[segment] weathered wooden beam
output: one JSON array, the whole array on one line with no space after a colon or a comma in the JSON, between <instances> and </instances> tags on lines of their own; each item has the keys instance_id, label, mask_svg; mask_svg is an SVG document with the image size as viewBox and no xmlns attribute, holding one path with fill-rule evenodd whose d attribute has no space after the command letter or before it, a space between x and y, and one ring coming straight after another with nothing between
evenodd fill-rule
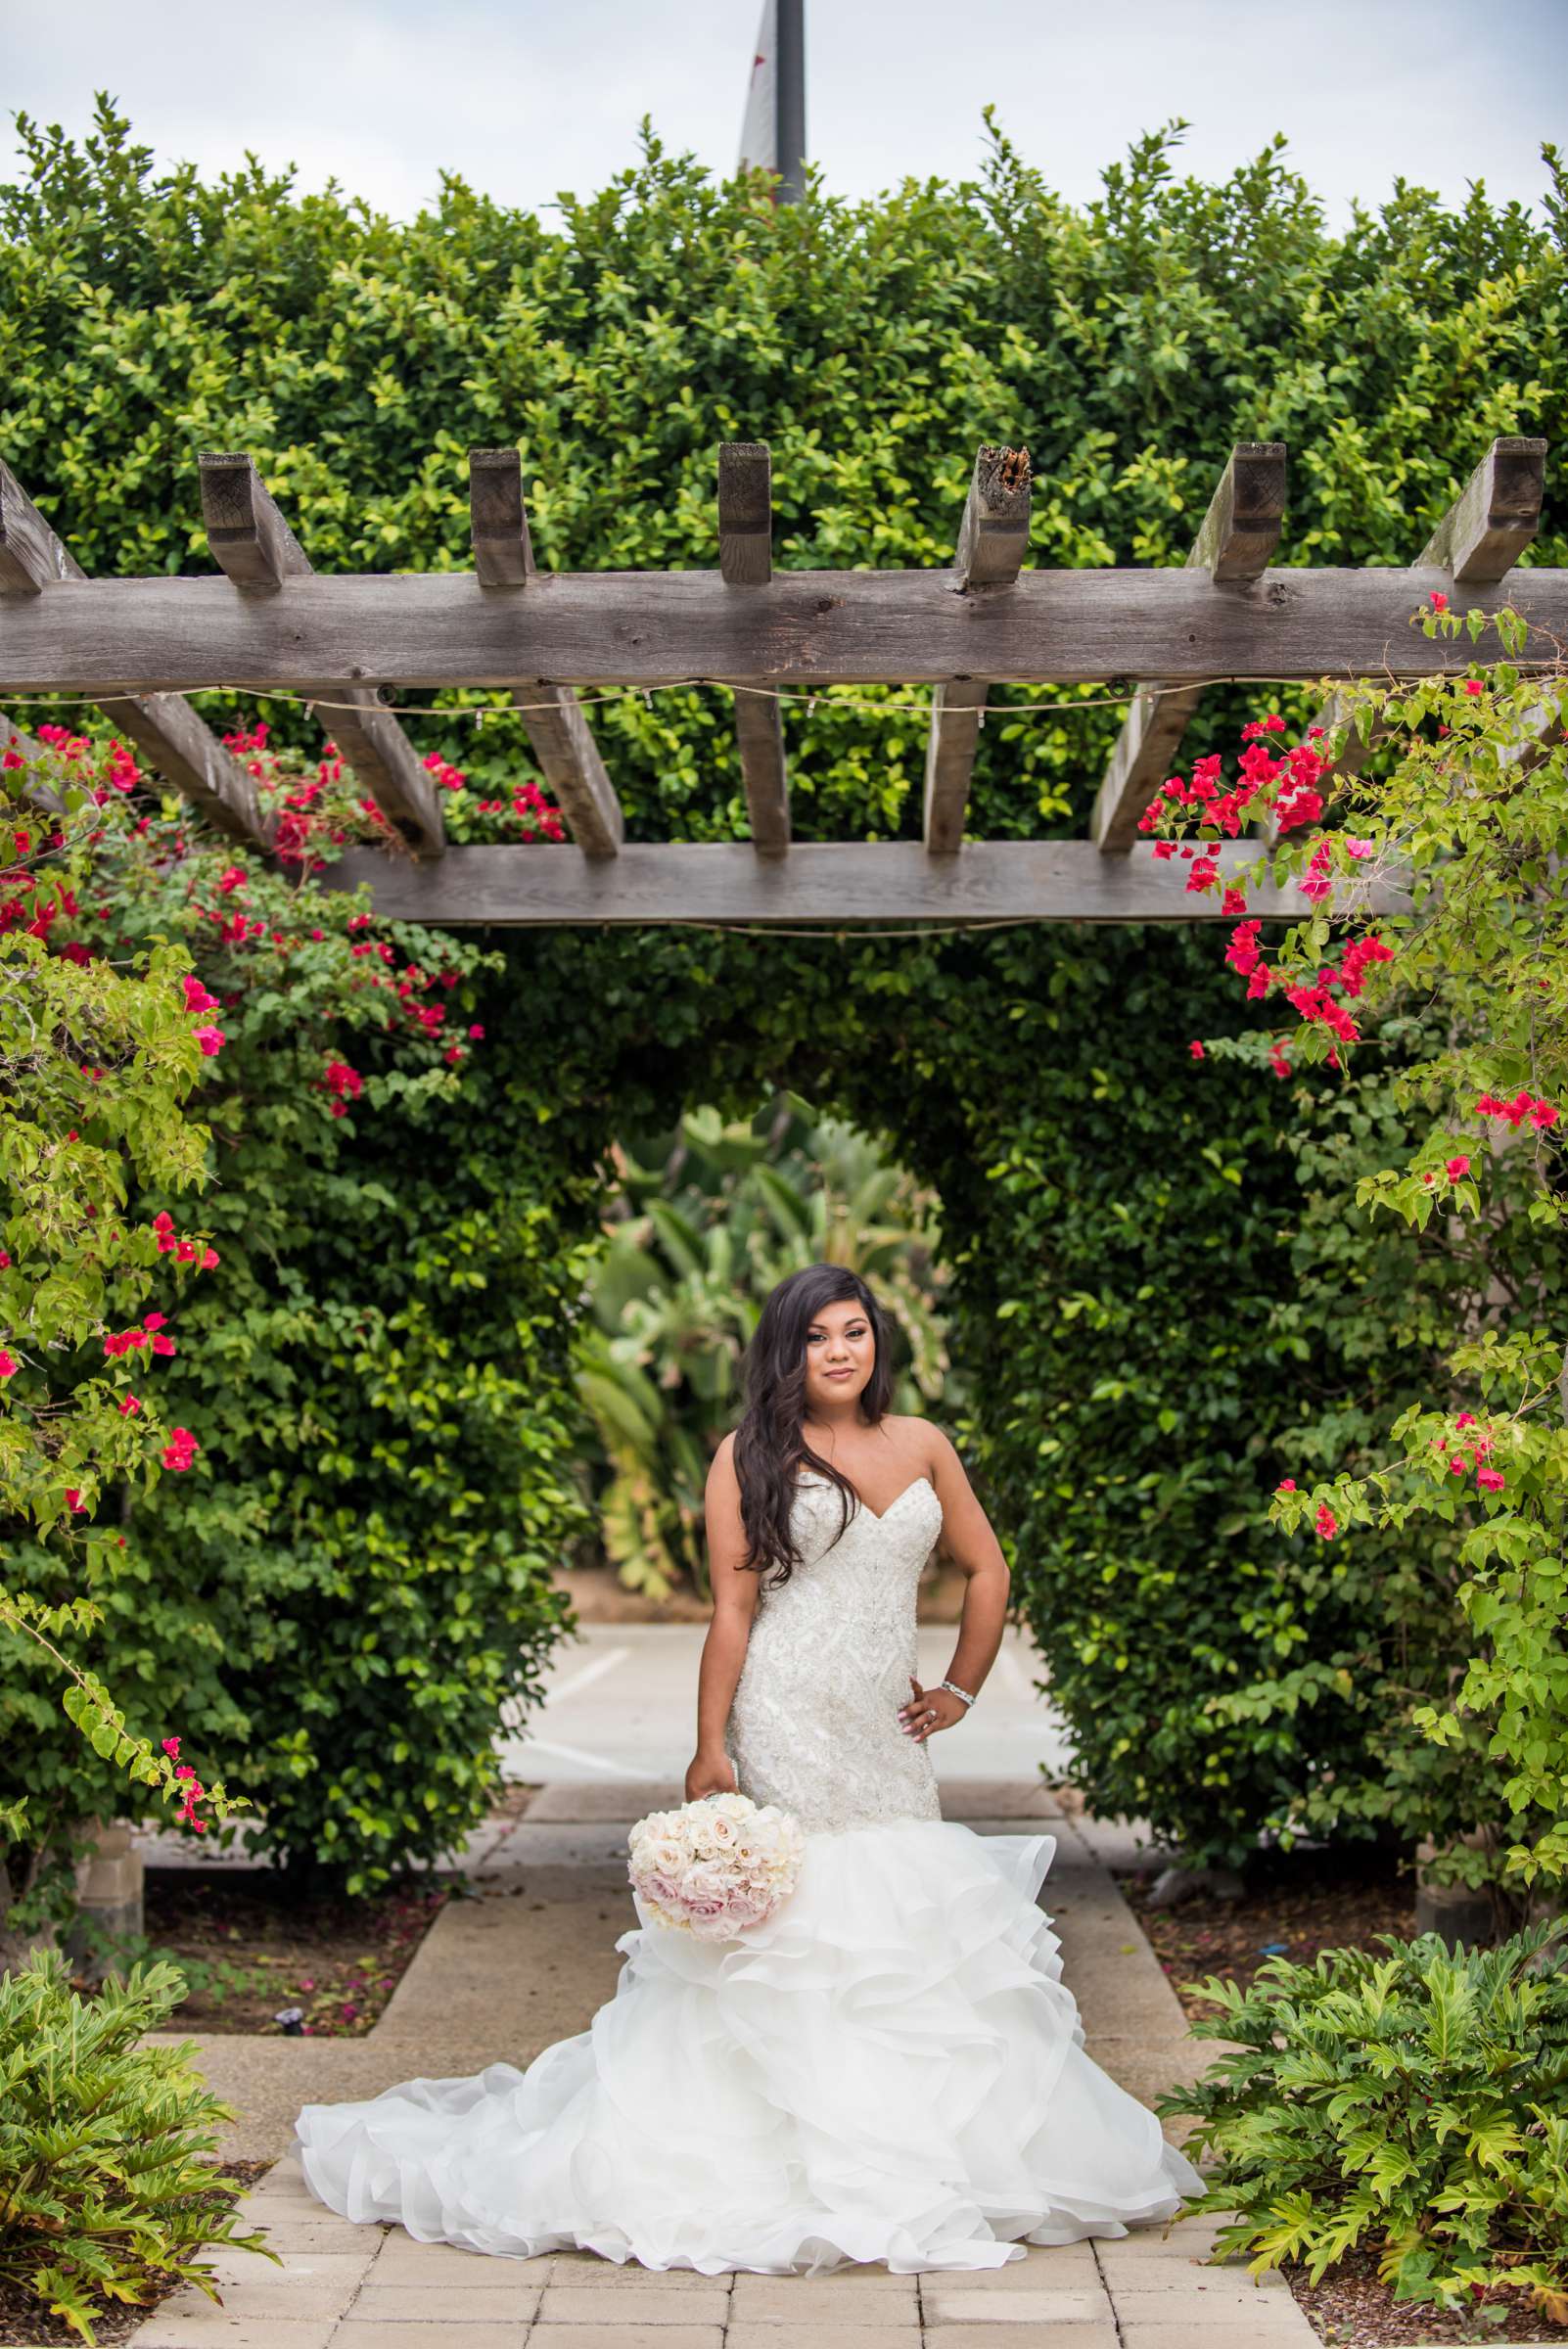
<instances>
[{"instance_id":1,"label":"weathered wooden beam","mask_svg":"<svg viewBox=\"0 0 1568 2349\"><path fill-rule=\"evenodd\" d=\"M9 754L22 759L25 769L33 769L48 757L45 746L27 734L0 712L0 754ZM22 798L40 810L56 816L64 816L67 812L66 803L54 786L35 774L27 771L20 787Z\"/></svg>"},{"instance_id":2,"label":"weathered wooden beam","mask_svg":"<svg viewBox=\"0 0 1568 2349\"><path fill-rule=\"evenodd\" d=\"M1170 771L1191 717L1201 698L1201 689L1164 684L1144 687L1133 700L1117 741L1093 808L1089 834L1103 853L1123 853L1132 846L1140 817Z\"/></svg>"},{"instance_id":3,"label":"weathered wooden beam","mask_svg":"<svg viewBox=\"0 0 1568 2349\"><path fill-rule=\"evenodd\" d=\"M253 778L186 703L166 693L145 697L117 694L100 705L112 724L141 751L155 769L188 798L228 837L261 848L270 840L272 824L261 812ZM0 460L0 597L38 602L86 577L80 566L26 495L9 468Z\"/></svg>"},{"instance_id":4,"label":"weathered wooden beam","mask_svg":"<svg viewBox=\"0 0 1568 2349\"><path fill-rule=\"evenodd\" d=\"M536 573L522 484L520 452L515 448L474 448L469 451L471 536L476 575L484 586L507 588L525 585Z\"/></svg>"},{"instance_id":5,"label":"weathered wooden beam","mask_svg":"<svg viewBox=\"0 0 1568 2349\"><path fill-rule=\"evenodd\" d=\"M1175 681L1421 675L1464 668L1469 649L1410 628L1409 618L1449 576L1433 570L1270 570L1247 592L1217 592L1205 573L1174 569L1025 571L1005 595L954 595L951 572L777 572L769 586L739 595L711 572L542 575L521 593L497 594L467 574L304 576L272 594L235 591L225 579L169 576L66 582L40 595L0 598L0 697L27 691L328 690L332 683L514 688L542 675L563 684L642 687L749 677L807 687L836 682L1087 681L1127 675ZM1524 659L1568 630L1568 570L1521 572L1514 598L1534 631ZM1496 599L1453 585L1451 609L1492 608Z\"/></svg>"},{"instance_id":6,"label":"weathered wooden beam","mask_svg":"<svg viewBox=\"0 0 1568 2349\"><path fill-rule=\"evenodd\" d=\"M656 924L685 920L829 923L965 917L1105 922L1221 920L1221 896L1186 893L1187 864L1157 859L1144 842L1125 858L1106 858L1087 841L969 842L960 857L933 859L919 842L795 844L787 858L760 858L750 844L627 844L614 861L591 859L573 847L541 845L451 849L438 864L415 864L375 850L351 850L317 878L319 885L343 890L369 882L380 914L440 924ZM1314 907L1296 889L1268 884L1251 891L1251 909L1264 918L1303 919ZM1222 872L1232 874L1261 862L1256 844L1226 843L1217 852ZM1357 911L1396 912L1407 901L1395 890L1360 896Z\"/></svg>"},{"instance_id":7,"label":"weathered wooden beam","mask_svg":"<svg viewBox=\"0 0 1568 2349\"><path fill-rule=\"evenodd\" d=\"M591 857L606 858L616 856L623 837L623 810L606 770L585 714L571 688L532 679L515 693L531 748L579 850Z\"/></svg>"},{"instance_id":8,"label":"weathered wooden beam","mask_svg":"<svg viewBox=\"0 0 1568 2349\"><path fill-rule=\"evenodd\" d=\"M1028 548L1032 509L1032 468L1028 449L984 443L978 451L959 532L954 568L959 591L1010 586L1015 582Z\"/></svg>"},{"instance_id":9,"label":"weathered wooden beam","mask_svg":"<svg viewBox=\"0 0 1568 2349\"><path fill-rule=\"evenodd\" d=\"M204 522L210 551L231 583L253 600L287 604L289 586L315 576L309 561L247 453L201 452L199 466ZM444 850L444 831L431 777L394 718L379 705L375 688L360 690L346 681L326 699L336 707L314 707L344 761L368 791L384 817L418 855L438 856Z\"/></svg>"},{"instance_id":10,"label":"weathered wooden beam","mask_svg":"<svg viewBox=\"0 0 1568 2349\"><path fill-rule=\"evenodd\" d=\"M1235 443L1188 555L1186 569L1206 572L1215 583L1252 582L1261 577L1277 546L1283 518L1286 481L1286 450L1283 443ZM1201 696L1196 690L1178 690L1179 680L1169 675L1145 687L1134 699L1113 752L1091 817L1091 836L1104 853L1125 853L1135 838L1137 821L1169 772Z\"/></svg>"},{"instance_id":11,"label":"weathered wooden beam","mask_svg":"<svg viewBox=\"0 0 1568 2349\"><path fill-rule=\"evenodd\" d=\"M718 531L720 576L727 585L748 587L766 585L772 576L771 536L770 452L766 443L721 443L718 450Z\"/></svg>"},{"instance_id":12,"label":"weathered wooden beam","mask_svg":"<svg viewBox=\"0 0 1568 2349\"><path fill-rule=\"evenodd\" d=\"M1028 450L984 443L978 452L959 530L954 568L956 592L983 598L1015 585L1029 541L1033 474ZM971 678L937 684L934 694L926 762L923 807L923 838L929 853L951 854L961 847L974 760L989 689L988 681Z\"/></svg>"},{"instance_id":13,"label":"weathered wooden beam","mask_svg":"<svg viewBox=\"0 0 1568 2349\"><path fill-rule=\"evenodd\" d=\"M35 595L45 587L86 575L40 514L6 464L0 460L0 594Z\"/></svg>"},{"instance_id":14,"label":"weathered wooden beam","mask_svg":"<svg viewBox=\"0 0 1568 2349\"><path fill-rule=\"evenodd\" d=\"M1455 582L1494 586L1508 573L1539 529L1544 490L1546 442L1544 438L1511 437L1496 438L1460 493L1447 511L1418 559L1418 567L1447 569Z\"/></svg>"},{"instance_id":15,"label":"weathered wooden beam","mask_svg":"<svg viewBox=\"0 0 1568 2349\"><path fill-rule=\"evenodd\" d=\"M205 528L210 551L224 573L238 586L274 591L288 578L308 576L313 569L248 454L204 452L199 455L200 485Z\"/></svg>"},{"instance_id":16,"label":"weathered wooden beam","mask_svg":"<svg viewBox=\"0 0 1568 2349\"><path fill-rule=\"evenodd\" d=\"M935 686L925 770L923 806L923 837L928 853L954 854L961 847L974 760L989 691L988 681L971 680Z\"/></svg>"},{"instance_id":17,"label":"weathered wooden beam","mask_svg":"<svg viewBox=\"0 0 1568 2349\"><path fill-rule=\"evenodd\" d=\"M760 855L778 856L788 852L792 840L787 768L782 734L780 705L771 690L758 681L736 681L733 695L736 732L754 849Z\"/></svg>"},{"instance_id":18,"label":"weathered wooden beam","mask_svg":"<svg viewBox=\"0 0 1568 2349\"><path fill-rule=\"evenodd\" d=\"M578 848L591 857L616 855L623 835L623 814L585 716L572 689L532 677L514 693L530 745ZM523 489L520 454L516 448L475 449L469 451L471 530L476 575L483 587L516 591L537 577Z\"/></svg>"},{"instance_id":19,"label":"weathered wooden beam","mask_svg":"<svg viewBox=\"0 0 1568 2349\"><path fill-rule=\"evenodd\" d=\"M1262 576L1278 545L1285 506L1287 459L1285 443L1235 443L1186 561L1189 569L1207 570L1216 583L1251 582Z\"/></svg>"},{"instance_id":20,"label":"weathered wooden beam","mask_svg":"<svg viewBox=\"0 0 1568 2349\"><path fill-rule=\"evenodd\" d=\"M772 578L770 452L766 443L721 443L718 452L718 532L720 576L727 587L749 589L766 586ZM791 832L788 781L780 709L763 679L732 679L736 733L754 848L758 853L774 857L788 852Z\"/></svg>"}]
</instances>

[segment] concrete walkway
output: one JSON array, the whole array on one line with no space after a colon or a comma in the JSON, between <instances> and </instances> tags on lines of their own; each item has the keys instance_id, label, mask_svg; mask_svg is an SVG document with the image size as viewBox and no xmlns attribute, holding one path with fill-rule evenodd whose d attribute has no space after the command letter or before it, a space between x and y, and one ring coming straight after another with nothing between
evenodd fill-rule
<instances>
[{"instance_id":1,"label":"concrete walkway","mask_svg":"<svg viewBox=\"0 0 1568 2349\"><path fill-rule=\"evenodd\" d=\"M281 2270L247 2253L214 2255L224 2307L186 2287L135 2331L135 2349L370 2349L382 2339L399 2349L974 2349L1005 2337L1048 2349L1311 2349L1316 2337L1278 2277L1259 2286L1240 2268L1204 2268L1215 2231L1207 2221L1051 2250L1036 2247L1001 2271L901 2278L872 2267L813 2278L653 2272L572 2252L514 2262L413 2241L400 2228L354 2227L315 2201L286 2148L300 2103L368 2096L410 2076L470 2073L498 2058L523 2065L552 2041L584 2028L621 1970L614 1940L636 1920L625 1874L625 1825L646 1809L679 1802L678 1782L621 1778L585 1767L579 1779L546 1784L521 1822L498 1822L473 1839L463 1865L476 1895L444 1909L373 2031L359 2042L204 2036L198 2059L215 2092L243 2114L223 2142L229 2157L284 2155L241 2207L285 2260ZM1068 1817L1036 1780L944 1775L944 1810L983 1833L1017 1833L1042 1821L1059 1843L1041 1897L1062 1939L1065 1977L1081 2004L1090 2053L1142 2100L1208 2062L1211 2046L1190 2041L1178 2004L1105 1865L1130 1835Z\"/></svg>"}]
</instances>

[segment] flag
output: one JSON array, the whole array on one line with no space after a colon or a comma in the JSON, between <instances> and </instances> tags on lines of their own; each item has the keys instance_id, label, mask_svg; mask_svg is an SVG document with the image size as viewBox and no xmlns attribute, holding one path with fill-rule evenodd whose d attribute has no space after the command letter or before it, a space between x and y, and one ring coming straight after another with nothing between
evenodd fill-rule
<instances>
[{"instance_id":1,"label":"flag","mask_svg":"<svg viewBox=\"0 0 1568 2349\"><path fill-rule=\"evenodd\" d=\"M805 0L764 0L754 55L738 162L741 171L760 168L773 174L775 202L798 204L806 188L805 59Z\"/></svg>"},{"instance_id":2,"label":"flag","mask_svg":"<svg viewBox=\"0 0 1568 2349\"><path fill-rule=\"evenodd\" d=\"M743 172L758 167L776 174L780 168L777 150L777 0L765 0L756 43L742 131L738 168Z\"/></svg>"}]
</instances>

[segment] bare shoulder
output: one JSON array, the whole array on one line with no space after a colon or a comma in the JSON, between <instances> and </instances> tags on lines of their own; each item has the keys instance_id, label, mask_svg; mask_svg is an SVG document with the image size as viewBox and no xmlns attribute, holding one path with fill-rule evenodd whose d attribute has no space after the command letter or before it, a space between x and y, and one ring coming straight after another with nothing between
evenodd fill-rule
<instances>
[{"instance_id":1,"label":"bare shoulder","mask_svg":"<svg viewBox=\"0 0 1568 2349\"><path fill-rule=\"evenodd\" d=\"M934 1422L919 1416L888 1413L883 1417L885 1425L910 1466L936 1477L945 1469L958 1464L958 1456L948 1438Z\"/></svg>"},{"instance_id":2,"label":"bare shoulder","mask_svg":"<svg viewBox=\"0 0 1568 2349\"><path fill-rule=\"evenodd\" d=\"M720 1487L738 1489L738 1478L734 1462L735 1435L733 1430L722 1437L711 1461L708 1480L710 1490L716 1484Z\"/></svg>"}]
</instances>

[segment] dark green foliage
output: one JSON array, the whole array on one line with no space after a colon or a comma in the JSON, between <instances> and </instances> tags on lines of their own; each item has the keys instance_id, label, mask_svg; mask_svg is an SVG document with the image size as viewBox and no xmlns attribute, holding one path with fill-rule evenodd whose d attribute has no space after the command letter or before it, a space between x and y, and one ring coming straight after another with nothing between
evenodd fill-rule
<instances>
[{"instance_id":1,"label":"dark green foliage","mask_svg":"<svg viewBox=\"0 0 1568 2349\"><path fill-rule=\"evenodd\" d=\"M1559 1923L1534 1927L1493 1950L1448 1949L1435 1933L1405 1943L1383 1933L1386 1957L1356 1948L1324 1951L1310 1967L1270 1958L1247 1990L1212 1976L1203 1987L1219 2011L1192 2024L1195 2036L1232 2043L1198 2083L1156 2099L1161 2118L1196 2118L1187 2151L1216 2153L1200 2208L1236 2214L1217 2237L1221 2252L1249 2253L1254 2271L1285 2259L1302 2262L1313 2282L1357 2245L1375 2249L1396 2300L1461 2307L1482 2287L1521 2294L1521 2306L1559 2326L1568 2315L1568 1985Z\"/></svg>"},{"instance_id":2,"label":"dark green foliage","mask_svg":"<svg viewBox=\"0 0 1568 2349\"><path fill-rule=\"evenodd\" d=\"M208 2092L191 2059L195 2043L141 2045L143 2034L164 2030L185 1986L178 1969L166 1962L133 1966L123 1981L113 1975L91 1999L75 1995L65 1956L44 1950L24 1968L0 1974L0 2281L24 2287L90 2344L106 2304L140 2307L182 2280L210 2292L212 2270L197 2263L199 2252L240 2247L276 2260L259 2235L236 2231L237 2188L214 2176L209 2161L221 2123L236 2115Z\"/></svg>"},{"instance_id":3,"label":"dark green foliage","mask_svg":"<svg viewBox=\"0 0 1568 2349\"><path fill-rule=\"evenodd\" d=\"M945 1200L954 1355L976 1394L964 1443L1102 1810L1143 1812L1201 1853L1232 1855L1332 1783L1364 1827L1394 1708L1419 1701L1466 1639L1422 1583L1415 1668L1382 1578L1269 1528L1267 1496L1307 1446L1379 1436L1441 1353L1415 1308L1388 1357L1371 1352L1378 1302L1419 1252L1381 1233L1362 1316L1295 1301L1363 1243L1312 1202L1323 1169L1281 1146L1308 1089L1187 1059L1187 1037L1248 1024L1212 931L1020 931L919 942L570 933L511 936L469 1006L488 1031L456 1102L389 1090L325 1156L269 1112L220 1156L208 1212L229 1250L169 1391L206 1447L204 1477L139 1512L147 1607L208 1616L214 1578L245 1596L199 1666L189 1734L266 1809L271 1842L372 1886L404 1857L443 1848L482 1805L496 1687L559 1618L547 1569L580 1523L567 1466L579 1431L566 1370L608 1143L707 1100L744 1116L777 1083L876 1129ZM661 155L542 225L448 182L438 210L402 227L254 169L209 185L183 169L161 181L110 115L86 152L30 131L31 177L0 198L0 337L11 462L90 570L205 570L194 471L199 447L252 449L320 569L466 564L465 448L518 439L540 560L582 568L713 562L715 442L769 438L783 565L945 562L979 440L1027 441L1037 462L1034 560L1081 566L1180 559L1234 438L1285 438L1293 453L1284 561L1407 561L1495 433L1561 433L1567 373L1561 251L1522 210L1474 197L1456 213L1409 187L1336 238L1273 147L1221 188L1174 177L1168 137L1142 141L1086 211L1062 204L1002 145L981 188L911 182L882 202L772 207ZM867 839L918 833L925 697L894 691L789 704L784 722L802 835ZM602 701L593 718L635 837L701 840L746 830L727 698L696 688ZM1112 691L1010 690L981 735L973 829L990 837L1082 830L1119 717ZM497 791L531 771L517 717L415 719L417 738ZM1306 714L1306 693L1211 695L1188 747L1221 747L1255 704ZM1568 558L1557 471L1537 560ZM1312 1702L1267 1693L1310 1666ZM463 1636L468 1576L490 1593ZM278 732L307 740L299 712L275 702ZM1227 1719L1214 1700L1265 1690Z\"/></svg>"}]
</instances>

